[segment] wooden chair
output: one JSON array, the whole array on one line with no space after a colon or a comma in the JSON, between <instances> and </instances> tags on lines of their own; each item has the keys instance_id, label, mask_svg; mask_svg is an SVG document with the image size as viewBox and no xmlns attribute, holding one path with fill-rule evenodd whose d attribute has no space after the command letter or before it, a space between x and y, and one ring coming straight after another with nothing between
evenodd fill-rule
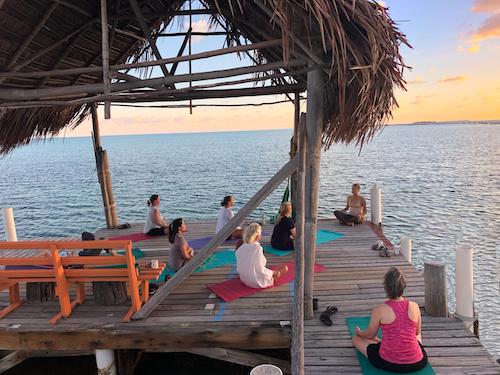
<instances>
[{"instance_id":1,"label":"wooden chair","mask_svg":"<svg viewBox=\"0 0 500 375\"><path fill-rule=\"evenodd\" d=\"M165 263L160 263L159 268L152 269L145 263L137 264L132 253L132 241L120 241L100 240L98 241L37 241L15 242L0 242L0 250L25 249L32 249L46 252L47 256L18 257L12 256L0 257L0 265L9 266L21 266L20 268L0 270L0 287L2 291L9 287L10 299L10 305L0 311L0 319L22 304L19 294L19 282L55 282L61 311L51 319L50 323L55 323L63 317L68 317L76 306L83 303L85 299L84 283L98 281L116 281L127 282L132 306L122 320L129 321L131 316L147 301L149 293L149 281L157 279L165 267ZM115 249L125 249L125 255L97 256L74 256L60 257L60 250L99 249ZM76 287L76 300L70 301L70 287L73 283Z\"/></svg>"}]
</instances>

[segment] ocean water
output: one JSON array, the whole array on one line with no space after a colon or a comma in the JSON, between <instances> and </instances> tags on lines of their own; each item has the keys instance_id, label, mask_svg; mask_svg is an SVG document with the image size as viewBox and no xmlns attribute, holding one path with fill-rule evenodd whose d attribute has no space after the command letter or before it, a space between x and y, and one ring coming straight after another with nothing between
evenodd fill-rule
<instances>
[{"instance_id":1,"label":"ocean water","mask_svg":"<svg viewBox=\"0 0 500 375\"><path fill-rule=\"evenodd\" d=\"M382 188L383 220L387 236L396 244L403 233L413 238L413 261L420 270L425 260L435 260L447 263L451 311L454 311L454 278L455 248L457 244L471 244L474 248L475 307L480 319L481 340L495 357L500 357L500 283L499 279L500 233L500 126L459 124L389 126L361 150L352 146L336 145L322 154L319 217L332 217L334 209L343 208L352 183L361 182L362 191L369 200L369 189L375 182ZM116 201L121 222L144 221L147 197L154 192L162 197L162 213L168 220L181 216L189 221L216 217L222 197L230 193L236 197L236 211L287 161L292 130L103 137L102 142L109 155ZM95 169L91 138L68 138L43 142L20 148L0 160L0 207L13 206L19 239L61 236L79 236L83 230L92 231L105 225L101 197ZM257 218L274 215L280 203L286 184L281 185L252 215ZM0 239L6 238L1 227Z\"/></svg>"}]
</instances>

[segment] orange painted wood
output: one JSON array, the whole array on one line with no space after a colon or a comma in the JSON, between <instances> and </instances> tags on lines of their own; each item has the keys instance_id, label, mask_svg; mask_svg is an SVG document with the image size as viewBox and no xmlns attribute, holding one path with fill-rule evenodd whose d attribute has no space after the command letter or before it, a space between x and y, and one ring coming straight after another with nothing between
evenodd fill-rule
<instances>
[{"instance_id":1,"label":"orange painted wood","mask_svg":"<svg viewBox=\"0 0 500 375\"><path fill-rule=\"evenodd\" d=\"M71 314L71 306L69 294L69 285L67 281L64 273L64 269L61 262L61 258L57 248L54 245L51 249L53 260L54 270L56 281L56 288L58 293L61 312L62 316L67 317Z\"/></svg>"}]
</instances>

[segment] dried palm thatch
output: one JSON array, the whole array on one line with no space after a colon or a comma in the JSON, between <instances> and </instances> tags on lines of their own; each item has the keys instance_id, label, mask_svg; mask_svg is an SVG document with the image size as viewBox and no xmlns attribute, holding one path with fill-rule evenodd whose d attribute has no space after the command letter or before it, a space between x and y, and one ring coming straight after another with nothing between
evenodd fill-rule
<instances>
[{"instance_id":1,"label":"dried palm thatch","mask_svg":"<svg viewBox=\"0 0 500 375\"><path fill-rule=\"evenodd\" d=\"M251 59L257 64L300 58L323 70L325 79L324 104L323 145L326 149L336 142L363 144L385 125L396 102L394 94L395 87L404 88L403 71L405 67L399 49L402 44L408 44L404 35L400 33L383 6L368 0L199 0L212 14L211 22L227 30L226 44L233 45L249 42L253 43L280 38L283 45L256 51ZM56 48L34 59L19 71L25 72L101 65L100 54L99 0L64 0L73 7L59 5L49 16L45 27L41 30L13 65L9 60L53 2L48 0L6 0L0 12L0 23L12 28L9 33L0 28L0 70L11 71L21 62L30 58L63 36L80 27L82 31ZM58 107L4 110L0 115L0 153L6 153L18 145L28 143L32 138L54 135L67 126L77 126L88 113L88 106L58 106ZM108 0L109 21L123 33L112 33L110 60L113 64L134 60L152 59L148 43L126 34L141 35L141 30L127 0ZM58 76L45 79L16 78L0 79L0 89L9 88L25 89L66 86L102 82L101 74L93 73L77 76ZM173 13L184 6L187 0L142 0L140 5L148 25L154 33L173 24ZM304 66L293 75L293 82L306 82L307 74ZM287 83L281 76L272 80L274 86ZM23 16L25 27L13 22Z\"/></svg>"}]
</instances>

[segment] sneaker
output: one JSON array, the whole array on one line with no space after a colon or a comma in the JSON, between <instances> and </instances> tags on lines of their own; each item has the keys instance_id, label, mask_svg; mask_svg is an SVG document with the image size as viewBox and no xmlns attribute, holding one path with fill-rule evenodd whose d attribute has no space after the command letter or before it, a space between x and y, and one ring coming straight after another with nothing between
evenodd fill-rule
<instances>
[{"instance_id":1,"label":"sneaker","mask_svg":"<svg viewBox=\"0 0 500 375\"><path fill-rule=\"evenodd\" d=\"M381 249L385 247L383 242L382 240L378 240L376 244L372 245L372 250L378 251L383 250Z\"/></svg>"}]
</instances>

